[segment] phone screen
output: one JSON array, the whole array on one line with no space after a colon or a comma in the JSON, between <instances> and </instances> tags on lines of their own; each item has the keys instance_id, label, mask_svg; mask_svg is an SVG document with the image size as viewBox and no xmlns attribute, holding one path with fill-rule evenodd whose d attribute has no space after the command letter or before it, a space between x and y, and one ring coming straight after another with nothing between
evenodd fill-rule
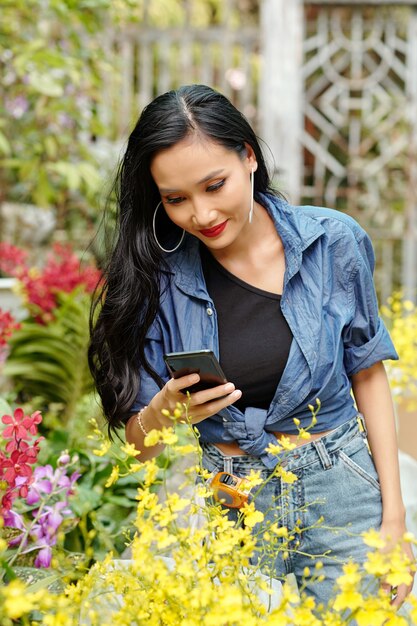
<instances>
[{"instance_id":1,"label":"phone screen","mask_svg":"<svg viewBox=\"0 0 417 626\"><path fill-rule=\"evenodd\" d=\"M216 357L212 351L208 350L172 353L164 355L164 359L171 375L174 379L197 372L200 376L200 381L186 389L181 390L183 393L199 391L217 386L225 383L227 380Z\"/></svg>"}]
</instances>

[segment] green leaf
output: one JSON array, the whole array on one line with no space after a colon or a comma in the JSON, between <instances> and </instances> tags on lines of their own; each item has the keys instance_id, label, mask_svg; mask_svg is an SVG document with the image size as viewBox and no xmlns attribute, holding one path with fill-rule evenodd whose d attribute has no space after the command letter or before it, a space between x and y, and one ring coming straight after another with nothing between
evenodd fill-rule
<instances>
[{"instance_id":1,"label":"green leaf","mask_svg":"<svg viewBox=\"0 0 417 626\"><path fill-rule=\"evenodd\" d=\"M100 506L102 495L90 487L79 484L77 488L76 493L73 497L71 501L71 507L74 512L78 517L93 510Z\"/></svg>"},{"instance_id":2,"label":"green leaf","mask_svg":"<svg viewBox=\"0 0 417 626\"><path fill-rule=\"evenodd\" d=\"M112 495L110 495L106 497L106 501L110 503L115 504L122 507L131 509L131 508L135 507L135 499L131 500L128 498L124 496Z\"/></svg>"},{"instance_id":3,"label":"green leaf","mask_svg":"<svg viewBox=\"0 0 417 626\"><path fill-rule=\"evenodd\" d=\"M10 415L14 412L13 411L10 405L4 399L0 397L0 416L6 415L6 414Z\"/></svg>"},{"instance_id":4,"label":"green leaf","mask_svg":"<svg viewBox=\"0 0 417 626\"><path fill-rule=\"evenodd\" d=\"M20 330L16 331L10 341L10 353L4 367L4 374L11 379L17 389L22 390L30 397L38 396L47 403L56 402L65 405L65 414L68 418L74 410L80 397L93 388L93 381L88 367L87 350L89 335L88 323L89 305L89 297L79 289L70 294L59 294L59 306L54 312L56 317L44 327L32 321L23 321Z\"/></svg>"},{"instance_id":5,"label":"green leaf","mask_svg":"<svg viewBox=\"0 0 417 626\"><path fill-rule=\"evenodd\" d=\"M57 162L48 165L48 169L53 172L59 175L66 180L69 189L73 190L77 190L80 186L81 182L81 178L80 174L78 170L78 166L73 164L62 161Z\"/></svg>"},{"instance_id":6,"label":"green leaf","mask_svg":"<svg viewBox=\"0 0 417 626\"><path fill-rule=\"evenodd\" d=\"M10 144L8 140L4 134L0 132L0 151L7 156L11 154L11 148Z\"/></svg>"},{"instance_id":7,"label":"green leaf","mask_svg":"<svg viewBox=\"0 0 417 626\"><path fill-rule=\"evenodd\" d=\"M51 97L59 97L63 95L64 91L62 85L56 81L49 75L46 73L42 73L35 71L28 74L30 84L34 90L44 95Z\"/></svg>"}]
</instances>

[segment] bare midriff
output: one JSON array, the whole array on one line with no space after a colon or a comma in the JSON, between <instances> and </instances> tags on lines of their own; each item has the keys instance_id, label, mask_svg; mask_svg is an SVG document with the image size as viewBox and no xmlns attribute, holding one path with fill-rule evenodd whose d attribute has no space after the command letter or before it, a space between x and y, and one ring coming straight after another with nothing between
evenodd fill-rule
<instances>
[{"instance_id":1,"label":"bare midriff","mask_svg":"<svg viewBox=\"0 0 417 626\"><path fill-rule=\"evenodd\" d=\"M291 443L294 443L298 447L304 445L325 435L331 432L331 430L328 430L317 433L310 433L310 437L307 439L301 439L298 434L294 434L277 432L273 432L279 442L283 437L288 439ZM228 455L246 455L247 453L241 449L236 441L235 442L223 443L216 443L214 444L223 454Z\"/></svg>"}]
</instances>

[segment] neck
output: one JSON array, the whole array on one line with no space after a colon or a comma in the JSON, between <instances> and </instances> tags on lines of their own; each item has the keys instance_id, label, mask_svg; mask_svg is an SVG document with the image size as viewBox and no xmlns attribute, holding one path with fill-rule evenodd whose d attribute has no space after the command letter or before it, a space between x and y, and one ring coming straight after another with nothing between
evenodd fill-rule
<instances>
[{"instance_id":1,"label":"neck","mask_svg":"<svg viewBox=\"0 0 417 626\"><path fill-rule=\"evenodd\" d=\"M248 219L238 238L231 245L226 248L218 250L211 250L211 254L223 265L228 265L232 263L246 263L258 259L262 255L269 252L276 252L276 245L282 246L281 242L276 230L273 222L265 208L258 203L255 202L252 222L250 224Z\"/></svg>"}]
</instances>

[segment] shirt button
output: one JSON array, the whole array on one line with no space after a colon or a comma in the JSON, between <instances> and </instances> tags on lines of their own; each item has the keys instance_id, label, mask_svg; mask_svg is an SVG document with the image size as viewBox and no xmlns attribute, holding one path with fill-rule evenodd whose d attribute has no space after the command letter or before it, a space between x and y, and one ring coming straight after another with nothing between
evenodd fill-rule
<instances>
[{"instance_id":1,"label":"shirt button","mask_svg":"<svg viewBox=\"0 0 417 626\"><path fill-rule=\"evenodd\" d=\"M213 309L209 307L206 310L207 314L210 316L214 315L213 314Z\"/></svg>"},{"instance_id":2,"label":"shirt button","mask_svg":"<svg viewBox=\"0 0 417 626\"><path fill-rule=\"evenodd\" d=\"M227 423L228 419L227 421L227 418L224 417L222 418L224 423Z\"/></svg>"}]
</instances>

